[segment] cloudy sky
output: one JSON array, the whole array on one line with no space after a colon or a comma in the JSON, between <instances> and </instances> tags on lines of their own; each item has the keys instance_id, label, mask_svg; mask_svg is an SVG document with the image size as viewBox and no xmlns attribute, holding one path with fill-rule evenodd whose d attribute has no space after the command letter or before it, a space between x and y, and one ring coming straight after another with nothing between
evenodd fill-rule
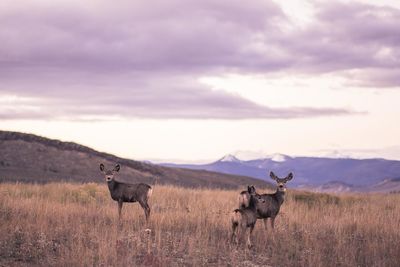
<instances>
[{"instance_id":1,"label":"cloudy sky","mask_svg":"<svg viewBox=\"0 0 400 267\"><path fill-rule=\"evenodd\" d=\"M26 1L2 0L0 7L0 129L33 133L52 138L76 142L125 157L144 160L198 161L215 159L231 152L243 157L257 157L277 152L292 155L338 156L400 158L400 1L250 1L222 0L120 1L36 0Z\"/></svg>"}]
</instances>

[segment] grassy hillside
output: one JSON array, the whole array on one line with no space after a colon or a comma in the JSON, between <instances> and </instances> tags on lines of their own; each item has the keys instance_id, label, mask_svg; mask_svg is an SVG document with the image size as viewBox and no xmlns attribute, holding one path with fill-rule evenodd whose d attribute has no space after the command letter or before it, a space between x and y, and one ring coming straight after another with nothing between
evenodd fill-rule
<instances>
[{"instance_id":1,"label":"grassy hillside","mask_svg":"<svg viewBox=\"0 0 400 267\"><path fill-rule=\"evenodd\" d=\"M99 163L103 162L110 167L119 162L122 167L117 179L127 182L141 182L154 183L155 176L159 178L158 182L162 184L171 184L188 187L236 188L243 185L254 184L260 186L268 186L269 184L260 180L247 177L206 171L163 167L132 160L117 157L110 154L97 151L75 143L58 141L34 135L14 132L0 131L0 181L40 182L39 183L59 181L102 182L103 178L99 170Z\"/></svg>"},{"instance_id":2,"label":"grassy hillside","mask_svg":"<svg viewBox=\"0 0 400 267\"><path fill-rule=\"evenodd\" d=\"M237 205L237 191L228 190L190 189L171 186L156 186L151 200L152 214L150 225L151 233L146 233L143 212L137 204L124 205L122 225L117 222L117 204L110 199L106 186L92 183L85 184L53 183L42 185L2 183L0 187L0 266L11 266L156 266L353 266L400 266L400 233L399 229L400 215L400 194L339 196L288 191L288 196L277 219L275 233L265 231L261 220L257 223L253 238L254 249L248 250L241 246L237 247L229 242L230 229L229 214Z\"/></svg>"}]
</instances>

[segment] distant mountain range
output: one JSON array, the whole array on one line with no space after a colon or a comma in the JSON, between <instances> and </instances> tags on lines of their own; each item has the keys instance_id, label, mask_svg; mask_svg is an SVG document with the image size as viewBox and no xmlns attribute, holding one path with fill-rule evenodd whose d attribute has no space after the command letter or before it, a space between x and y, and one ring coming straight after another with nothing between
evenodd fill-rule
<instances>
[{"instance_id":1,"label":"distant mountain range","mask_svg":"<svg viewBox=\"0 0 400 267\"><path fill-rule=\"evenodd\" d=\"M104 178L99 169L99 164L103 163L110 168L117 163L121 164L121 170L116 179L130 183L141 182L154 183L156 176L160 184L170 184L188 187L233 188L243 187L249 184L254 184L261 187L270 187L270 184L260 180L244 176L220 173L211 171L164 167L139 161L121 158L107 153L100 152L85 146L70 142L63 142L29 134L14 132L0 131L0 182L10 181L31 182L40 183L60 181L91 182L103 182Z\"/></svg>"},{"instance_id":2,"label":"distant mountain range","mask_svg":"<svg viewBox=\"0 0 400 267\"><path fill-rule=\"evenodd\" d=\"M400 190L400 181L396 178L400 177L400 161L380 159L379 158L371 159L335 158L311 157L292 157L281 154L274 154L264 158L251 160L243 160L239 159L233 155L227 155L216 161L208 164L178 164L164 163L163 166L178 167L183 168L214 171L224 173L249 176L268 181L270 179L268 174L271 170L280 176L284 176L290 172L294 172L295 178L290 182L290 186L310 190L330 192L374 191L384 192Z\"/></svg>"},{"instance_id":3,"label":"distant mountain range","mask_svg":"<svg viewBox=\"0 0 400 267\"><path fill-rule=\"evenodd\" d=\"M274 154L260 159L248 160L242 160L232 155L227 155L216 161L208 164L175 164L167 163L158 165L145 162L121 158L107 153L100 152L79 144L50 139L30 134L4 131L0 131L0 181L43 182L61 181L94 182L104 182L98 166L101 161L111 167L117 162L122 165L121 172L117 179L127 182L142 182L153 183L158 176L159 183L191 187L236 188L251 184L264 187L271 187L268 173L272 170L281 177L293 171L296 177L287 186L307 190L327 192L400 192L400 161L379 159L324 158L320 157L292 157L281 154Z\"/></svg>"}]
</instances>

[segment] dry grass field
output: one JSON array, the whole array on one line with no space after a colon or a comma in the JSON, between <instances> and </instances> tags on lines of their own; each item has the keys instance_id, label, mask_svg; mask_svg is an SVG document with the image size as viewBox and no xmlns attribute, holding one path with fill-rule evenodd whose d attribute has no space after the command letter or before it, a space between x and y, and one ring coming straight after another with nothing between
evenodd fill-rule
<instances>
[{"instance_id":1,"label":"dry grass field","mask_svg":"<svg viewBox=\"0 0 400 267\"><path fill-rule=\"evenodd\" d=\"M152 214L150 225L151 233L145 231L146 227L142 209L136 204L124 204L122 223L118 223L117 204L111 200L106 184L78 184L56 183L43 185L21 184L0 184L0 266L267 266L400 266L400 194L340 196L288 191L287 198L276 220L275 232L265 232L262 221L258 222L254 232L252 249L246 249L244 245L237 246L229 242L230 231L229 214L237 205L237 194L239 190L231 191L200 189L187 189L170 186L155 186L151 202Z\"/></svg>"}]
</instances>

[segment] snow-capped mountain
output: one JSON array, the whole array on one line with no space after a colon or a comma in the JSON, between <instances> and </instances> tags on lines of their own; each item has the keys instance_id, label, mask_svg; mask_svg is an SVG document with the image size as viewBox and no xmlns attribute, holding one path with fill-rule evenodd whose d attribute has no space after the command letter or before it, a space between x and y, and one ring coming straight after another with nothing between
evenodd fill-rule
<instances>
[{"instance_id":1,"label":"snow-capped mountain","mask_svg":"<svg viewBox=\"0 0 400 267\"><path fill-rule=\"evenodd\" d=\"M226 155L217 161L222 162L240 162L242 161L238 159L238 158L231 154L228 154Z\"/></svg>"},{"instance_id":2,"label":"snow-capped mountain","mask_svg":"<svg viewBox=\"0 0 400 267\"><path fill-rule=\"evenodd\" d=\"M341 158L305 157L292 157L282 154L272 154L258 159L248 160L243 160L234 155L230 154L212 163L195 165L191 164L182 165L172 164L164 164L168 166L175 166L183 168L200 169L232 174L248 176L270 181L269 172L274 171L277 175L282 177L286 175L290 172L294 172L295 178L290 182L289 187L304 187L313 188L319 191L341 192L356 191L368 191L367 188L376 187L383 179L400 177L400 161L380 159L363 159Z\"/></svg>"},{"instance_id":3,"label":"snow-capped mountain","mask_svg":"<svg viewBox=\"0 0 400 267\"><path fill-rule=\"evenodd\" d=\"M275 162L282 162L286 161L286 160L288 156L282 154L276 153L272 155L271 155L270 159Z\"/></svg>"}]
</instances>

